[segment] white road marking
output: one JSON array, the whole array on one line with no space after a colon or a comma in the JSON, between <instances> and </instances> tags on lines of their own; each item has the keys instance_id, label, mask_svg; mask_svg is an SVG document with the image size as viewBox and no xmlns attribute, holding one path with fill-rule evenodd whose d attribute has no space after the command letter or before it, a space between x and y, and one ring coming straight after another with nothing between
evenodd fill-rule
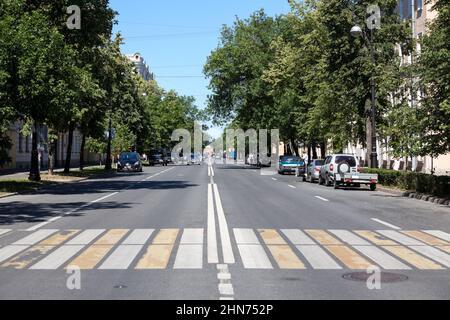
<instances>
[{"instance_id":1,"label":"white road marking","mask_svg":"<svg viewBox=\"0 0 450 320\"><path fill-rule=\"evenodd\" d=\"M314 197L325 202L329 202L329 200L319 196L316 196Z\"/></svg>"},{"instance_id":2,"label":"white road marking","mask_svg":"<svg viewBox=\"0 0 450 320\"><path fill-rule=\"evenodd\" d=\"M231 275L230 273L226 273L222 272L224 273L220 272L222 273L218 273L218 280L223 280L221 281L227 280L231 280Z\"/></svg>"},{"instance_id":3,"label":"white road marking","mask_svg":"<svg viewBox=\"0 0 450 320\"><path fill-rule=\"evenodd\" d=\"M430 246L408 246L412 249L420 253L425 256L426 256L447 267L450 268L450 255L445 253L444 252Z\"/></svg>"},{"instance_id":4,"label":"white road marking","mask_svg":"<svg viewBox=\"0 0 450 320\"><path fill-rule=\"evenodd\" d=\"M234 264L235 260L232 248L231 243L228 227L223 208L219 192L216 184L213 185L214 194L216 202L216 206L218 217L219 227L221 238L222 249L224 262L227 264Z\"/></svg>"},{"instance_id":5,"label":"white road marking","mask_svg":"<svg viewBox=\"0 0 450 320\"><path fill-rule=\"evenodd\" d=\"M337 264L320 246L316 245L297 245L296 247L311 265L314 269L325 270L333 270L342 269L342 267Z\"/></svg>"},{"instance_id":6,"label":"white road marking","mask_svg":"<svg viewBox=\"0 0 450 320\"><path fill-rule=\"evenodd\" d=\"M95 200L90 202L92 204L97 203L104 200L109 198L118 194L120 192L115 192L110 194Z\"/></svg>"},{"instance_id":7,"label":"white road marking","mask_svg":"<svg viewBox=\"0 0 450 320\"><path fill-rule=\"evenodd\" d=\"M43 229L45 230L40 230L33 233L28 236L13 243L13 245L33 245L37 243L55 233L60 230L56 229Z\"/></svg>"},{"instance_id":8,"label":"white road marking","mask_svg":"<svg viewBox=\"0 0 450 320\"><path fill-rule=\"evenodd\" d=\"M173 269L202 269L203 265L203 245L191 244L181 244L178 249L177 255L176 256L174 265Z\"/></svg>"},{"instance_id":9,"label":"white road marking","mask_svg":"<svg viewBox=\"0 0 450 320\"><path fill-rule=\"evenodd\" d=\"M207 199L208 203L207 214L208 214L207 221L207 249L208 263L215 264L219 262L218 257L217 241L216 228L215 217L212 185L208 183L208 192Z\"/></svg>"},{"instance_id":10,"label":"white road marking","mask_svg":"<svg viewBox=\"0 0 450 320\"><path fill-rule=\"evenodd\" d=\"M9 229L0 229L0 236L8 233L13 230Z\"/></svg>"},{"instance_id":11,"label":"white road marking","mask_svg":"<svg viewBox=\"0 0 450 320\"><path fill-rule=\"evenodd\" d=\"M401 230L401 228L389 223L376 218L372 218L371 220L372 220L379 223L389 227L396 230Z\"/></svg>"},{"instance_id":12,"label":"white road marking","mask_svg":"<svg viewBox=\"0 0 450 320\"><path fill-rule=\"evenodd\" d=\"M384 269L389 270L410 270L411 268L383 251L375 246L370 246L363 245L359 246L352 246L359 251L372 260Z\"/></svg>"},{"instance_id":13,"label":"white road marking","mask_svg":"<svg viewBox=\"0 0 450 320\"><path fill-rule=\"evenodd\" d=\"M417 246L424 245L426 244L417 240L402 234L396 231L390 230L377 230L377 232L383 235L404 245L410 246Z\"/></svg>"},{"instance_id":14,"label":"white road marking","mask_svg":"<svg viewBox=\"0 0 450 320\"><path fill-rule=\"evenodd\" d=\"M249 269L274 269L266 253L261 245L256 245L250 244L252 245L238 245L238 247L244 267L244 268Z\"/></svg>"},{"instance_id":15,"label":"white road marking","mask_svg":"<svg viewBox=\"0 0 450 320\"><path fill-rule=\"evenodd\" d=\"M144 245L148 240L151 236L155 230L153 229L135 229L122 243L122 245Z\"/></svg>"},{"instance_id":16,"label":"white road marking","mask_svg":"<svg viewBox=\"0 0 450 320\"><path fill-rule=\"evenodd\" d=\"M296 187L292 185L287 185L291 188L296 189Z\"/></svg>"},{"instance_id":17,"label":"white road marking","mask_svg":"<svg viewBox=\"0 0 450 320\"><path fill-rule=\"evenodd\" d=\"M282 232L294 245L315 245L316 243L306 235L303 231L296 229L283 229Z\"/></svg>"},{"instance_id":18,"label":"white road marking","mask_svg":"<svg viewBox=\"0 0 450 320\"><path fill-rule=\"evenodd\" d=\"M425 232L431 235L439 238L450 242L450 234L447 233L442 231L436 230L423 230L423 232Z\"/></svg>"},{"instance_id":19,"label":"white road marking","mask_svg":"<svg viewBox=\"0 0 450 320\"><path fill-rule=\"evenodd\" d=\"M31 246L25 245L10 245L0 249L0 263L21 252L25 250Z\"/></svg>"},{"instance_id":20,"label":"white road marking","mask_svg":"<svg viewBox=\"0 0 450 320\"><path fill-rule=\"evenodd\" d=\"M371 245L369 242L347 230L327 230L332 233L343 241L351 245Z\"/></svg>"},{"instance_id":21,"label":"white road marking","mask_svg":"<svg viewBox=\"0 0 450 320\"><path fill-rule=\"evenodd\" d=\"M271 179L274 181L278 181L278 179L274 178Z\"/></svg>"},{"instance_id":22,"label":"white road marking","mask_svg":"<svg viewBox=\"0 0 450 320\"><path fill-rule=\"evenodd\" d=\"M211 175L211 167L209 164L208 169L208 177L212 176Z\"/></svg>"},{"instance_id":23,"label":"white road marking","mask_svg":"<svg viewBox=\"0 0 450 320\"><path fill-rule=\"evenodd\" d=\"M221 284L223 283L219 284L219 293L222 295L230 295L230 296L234 295L234 292L232 284Z\"/></svg>"},{"instance_id":24,"label":"white road marking","mask_svg":"<svg viewBox=\"0 0 450 320\"><path fill-rule=\"evenodd\" d=\"M139 253L143 247L143 245L120 245L107 259L99 268L103 270L126 270L131 264L135 258Z\"/></svg>"},{"instance_id":25,"label":"white road marking","mask_svg":"<svg viewBox=\"0 0 450 320\"><path fill-rule=\"evenodd\" d=\"M180 241L180 244L203 244L204 236L204 230L200 228L201 229L184 229L183 234Z\"/></svg>"},{"instance_id":26,"label":"white road marking","mask_svg":"<svg viewBox=\"0 0 450 320\"><path fill-rule=\"evenodd\" d=\"M214 177L215 175L214 169L212 165L211 167L211 176Z\"/></svg>"},{"instance_id":27,"label":"white road marking","mask_svg":"<svg viewBox=\"0 0 450 320\"><path fill-rule=\"evenodd\" d=\"M87 245L89 244L100 235L105 232L105 229L90 229L84 231L68 242L67 241L66 245Z\"/></svg>"},{"instance_id":28,"label":"white road marking","mask_svg":"<svg viewBox=\"0 0 450 320\"><path fill-rule=\"evenodd\" d=\"M235 228L237 229L233 229L235 238L237 244L247 244L245 245L255 244L259 245L260 243L253 229L241 229Z\"/></svg>"},{"instance_id":29,"label":"white road marking","mask_svg":"<svg viewBox=\"0 0 450 320\"><path fill-rule=\"evenodd\" d=\"M53 270L57 269L84 248L84 245L64 245L56 250L46 257L37 263L30 267L30 269L35 270Z\"/></svg>"}]
</instances>

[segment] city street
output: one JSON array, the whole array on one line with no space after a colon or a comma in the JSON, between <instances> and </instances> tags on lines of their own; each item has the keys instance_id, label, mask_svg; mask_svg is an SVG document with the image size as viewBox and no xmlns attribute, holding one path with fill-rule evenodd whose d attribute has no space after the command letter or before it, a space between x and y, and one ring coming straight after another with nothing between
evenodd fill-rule
<instances>
[{"instance_id":1,"label":"city street","mask_svg":"<svg viewBox=\"0 0 450 320\"><path fill-rule=\"evenodd\" d=\"M173 299L193 300L349 299L450 299L450 207L406 198L394 194L364 189L340 190L301 181L292 175L263 175L258 168L241 165L205 164L189 166L145 167L143 173L125 173L47 188L34 194L14 196L0 199L0 299ZM381 288L369 290L365 276L361 282L354 279L374 267L381 269ZM79 269L80 288L70 287L70 281Z\"/></svg>"}]
</instances>

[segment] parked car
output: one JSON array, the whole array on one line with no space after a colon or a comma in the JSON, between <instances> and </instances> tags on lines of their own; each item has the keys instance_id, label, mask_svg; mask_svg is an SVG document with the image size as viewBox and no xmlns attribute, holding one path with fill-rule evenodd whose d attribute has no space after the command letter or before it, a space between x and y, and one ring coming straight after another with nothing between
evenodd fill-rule
<instances>
[{"instance_id":1,"label":"parked car","mask_svg":"<svg viewBox=\"0 0 450 320\"><path fill-rule=\"evenodd\" d=\"M201 165L202 161L202 156L197 154L191 154L190 159L190 161L188 161L188 165Z\"/></svg>"},{"instance_id":2,"label":"parked car","mask_svg":"<svg viewBox=\"0 0 450 320\"><path fill-rule=\"evenodd\" d=\"M311 183L313 183L315 181L319 180L320 172L322 165L323 167L324 161L325 160L321 160L315 159L311 161L307 167L305 176L305 180Z\"/></svg>"},{"instance_id":3,"label":"parked car","mask_svg":"<svg viewBox=\"0 0 450 320\"><path fill-rule=\"evenodd\" d=\"M375 192L378 181L378 175L374 174L366 174L362 173L358 165L358 161L354 155L344 154L337 154L335 155L331 155L326 158L324 164L321 168L319 178L319 184L323 185L324 184L328 186L334 185L335 190L342 186L345 187L359 187L362 185L369 185L371 190Z\"/></svg>"},{"instance_id":4,"label":"parked car","mask_svg":"<svg viewBox=\"0 0 450 320\"><path fill-rule=\"evenodd\" d=\"M134 152L122 152L119 157L117 164L117 171L119 172L126 171L143 172L143 167L140 155L138 153Z\"/></svg>"},{"instance_id":5,"label":"parked car","mask_svg":"<svg viewBox=\"0 0 450 320\"><path fill-rule=\"evenodd\" d=\"M159 165L166 166L168 165L168 161L167 158L165 158L163 154L151 154L149 158L149 165L152 166Z\"/></svg>"},{"instance_id":6,"label":"parked car","mask_svg":"<svg viewBox=\"0 0 450 320\"><path fill-rule=\"evenodd\" d=\"M305 172L305 164L304 160L299 157L295 156L280 156L279 163L278 173L283 175L286 173L296 173L298 177L299 176L304 176Z\"/></svg>"}]
</instances>

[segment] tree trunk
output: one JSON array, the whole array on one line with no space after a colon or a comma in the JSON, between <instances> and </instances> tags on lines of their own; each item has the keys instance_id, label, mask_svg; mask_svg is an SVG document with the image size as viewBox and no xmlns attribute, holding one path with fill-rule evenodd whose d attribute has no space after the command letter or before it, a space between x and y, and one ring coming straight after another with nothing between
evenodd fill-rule
<instances>
[{"instance_id":1,"label":"tree trunk","mask_svg":"<svg viewBox=\"0 0 450 320\"><path fill-rule=\"evenodd\" d=\"M290 140L293 151L293 155L297 155L295 156L300 157L299 149L297 143L296 144L295 139L291 138Z\"/></svg>"},{"instance_id":2,"label":"tree trunk","mask_svg":"<svg viewBox=\"0 0 450 320\"><path fill-rule=\"evenodd\" d=\"M326 158L327 151L326 148L326 142L321 142L323 143L320 143L321 154L321 158L324 159Z\"/></svg>"},{"instance_id":3,"label":"tree trunk","mask_svg":"<svg viewBox=\"0 0 450 320\"><path fill-rule=\"evenodd\" d=\"M55 142L51 142L49 145L48 163L48 169L49 175L53 175L54 174L55 154L55 149L56 140Z\"/></svg>"},{"instance_id":4,"label":"tree trunk","mask_svg":"<svg viewBox=\"0 0 450 320\"><path fill-rule=\"evenodd\" d=\"M38 139L38 124L35 122L33 127L32 138L31 162L30 174L29 175L29 180L38 182L41 181L40 171L39 164L39 160Z\"/></svg>"},{"instance_id":5,"label":"tree trunk","mask_svg":"<svg viewBox=\"0 0 450 320\"><path fill-rule=\"evenodd\" d=\"M309 161L310 163L312 159L312 146L313 145L309 144L308 149L308 161L307 165L309 165Z\"/></svg>"},{"instance_id":6,"label":"tree trunk","mask_svg":"<svg viewBox=\"0 0 450 320\"><path fill-rule=\"evenodd\" d=\"M80 158L79 162L80 166L80 171L83 171L84 169L84 161L85 151L86 139L86 135L84 134L83 133L82 137L80 153Z\"/></svg>"},{"instance_id":7,"label":"tree trunk","mask_svg":"<svg viewBox=\"0 0 450 320\"><path fill-rule=\"evenodd\" d=\"M366 163L369 168L373 167L372 166L371 160L372 146L372 130L371 121L370 117L366 117L366 147L367 151L366 156Z\"/></svg>"},{"instance_id":8,"label":"tree trunk","mask_svg":"<svg viewBox=\"0 0 450 320\"><path fill-rule=\"evenodd\" d=\"M68 137L68 141L66 155L65 166L64 173L70 173L71 161L72 152L73 142L74 126L72 125L69 126Z\"/></svg>"},{"instance_id":9,"label":"tree trunk","mask_svg":"<svg viewBox=\"0 0 450 320\"><path fill-rule=\"evenodd\" d=\"M312 159L318 159L317 148L317 143L314 141L312 144Z\"/></svg>"}]
</instances>

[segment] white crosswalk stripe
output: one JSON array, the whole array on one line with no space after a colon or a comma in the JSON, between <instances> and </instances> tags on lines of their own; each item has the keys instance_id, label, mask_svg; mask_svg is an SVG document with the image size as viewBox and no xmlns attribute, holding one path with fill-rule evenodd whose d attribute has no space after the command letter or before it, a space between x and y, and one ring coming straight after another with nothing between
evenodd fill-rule
<instances>
[{"instance_id":1,"label":"white crosswalk stripe","mask_svg":"<svg viewBox=\"0 0 450 320\"><path fill-rule=\"evenodd\" d=\"M249 269L274 269L266 253L261 245L256 245L252 244L250 245L238 245L238 249L240 253L244 267L244 268Z\"/></svg>"},{"instance_id":2,"label":"white crosswalk stripe","mask_svg":"<svg viewBox=\"0 0 450 320\"><path fill-rule=\"evenodd\" d=\"M327 230L332 233L343 241L351 245L370 245L370 243L369 242L354 234L349 231L345 230Z\"/></svg>"},{"instance_id":3,"label":"white crosswalk stripe","mask_svg":"<svg viewBox=\"0 0 450 320\"><path fill-rule=\"evenodd\" d=\"M320 246L316 245L297 245L296 247L311 265L315 269L329 270L338 269L342 269Z\"/></svg>"},{"instance_id":4,"label":"white crosswalk stripe","mask_svg":"<svg viewBox=\"0 0 450 320\"><path fill-rule=\"evenodd\" d=\"M373 246L353 246L354 248L362 253L372 260L384 269L389 270L410 270L411 268L406 265L380 249Z\"/></svg>"},{"instance_id":5,"label":"white crosswalk stripe","mask_svg":"<svg viewBox=\"0 0 450 320\"><path fill-rule=\"evenodd\" d=\"M90 229L84 231L80 234L71 240L66 243L68 245L87 245L91 243L93 241L99 236L107 230L103 229Z\"/></svg>"},{"instance_id":6,"label":"white crosswalk stripe","mask_svg":"<svg viewBox=\"0 0 450 320\"><path fill-rule=\"evenodd\" d=\"M0 249L0 263L1 263L12 257L17 254L29 248L29 246L25 245L9 245Z\"/></svg>"},{"instance_id":7,"label":"white crosswalk stripe","mask_svg":"<svg viewBox=\"0 0 450 320\"><path fill-rule=\"evenodd\" d=\"M13 230L9 229L0 229L0 236L8 233Z\"/></svg>"},{"instance_id":8,"label":"white crosswalk stripe","mask_svg":"<svg viewBox=\"0 0 450 320\"><path fill-rule=\"evenodd\" d=\"M393 230L378 230L377 232L383 235L384 236L396 241L404 245L417 245L415 246L425 245L424 243L412 238Z\"/></svg>"},{"instance_id":9,"label":"white crosswalk stripe","mask_svg":"<svg viewBox=\"0 0 450 320\"><path fill-rule=\"evenodd\" d=\"M124 240L122 244L125 245L144 245L148 240L151 236L155 230L153 229L136 229Z\"/></svg>"},{"instance_id":10,"label":"white crosswalk stripe","mask_svg":"<svg viewBox=\"0 0 450 320\"><path fill-rule=\"evenodd\" d=\"M445 253L444 252L430 246L410 246L410 248L416 251L429 258L430 258L443 265L450 268L450 255Z\"/></svg>"},{"instance_id":11,"label":"white crosswalk stripe","mask_svg":"<svg viewBox=\"0 0 450 320\"><path fill-rule=\"evenodd\" d=\"M176 258L174 265L174 269L202 269L203 265L203 245L193 244L183 244L179 246Z\"/></svg>"},{"instance_id":12,"label":"white crosswalk stripe","mask_svg":"<svg viewBox=\"0 0 450 320\"><path fill-rule=\"evenodd\" d=\"M105 270L126 270L131 264L135 258L143 248L143 245L120 245L107 259L98 269Z\"/></svg>"},{"instance_id":13,"label":"white crosswalk stripe","mask_svg":"<svg viewBox=\"0 0 450 320\"><path fill-rule=\"evenodd\" d=\"M236 241L239 244L244 244L248 245L253 244L253 245L260 244L260 243L253 229L234 229L234 233Z\"/></svg>"},{"instance_id":14,"label":"white crosswalk stripe","mask_svg":"<svg viewBox=\"0 0 450 320\"><path fill-rule=\"evenodd\" d=\"M13 243L13 245L33 245L37 243L55 233L59 231L60 230L54 229L43 229L35 232L24 238Z\"/></svg>"},{"instance_id":15,"label":"white crosswalk stripe","mask_svg":"<svg viewBox=\"0 0 450 320\"><path fill-rule=\"evenodd\" d=\"M447 233L442 231L436 230L424 230L422 231L431 235L447 241L450 242L450 234Z\"/></svg>"},{"instance_id":16,"label":"white crosswalk stripe","mask_svg":"<svg viewBox=\"0 0 450 320\"><path fill-rule=\"evenodd\" d=\"M316 243L306 235L303 231L296 229L281 229L282 233L295 245L315 245Z\"/></svg>"},{"instance_id":17,"label":"white crosswalk stripe","mask_svg":"<svg viewBox=\"0 0 450 320\"><path fill-rule=\"evenodd\" d=\"M30 269L35 270L54 270L60 267L71 258L84 248L84 245L64 245L57 249L46 257L37 263L30 267Z\"/></svg>"}]
</instances>

